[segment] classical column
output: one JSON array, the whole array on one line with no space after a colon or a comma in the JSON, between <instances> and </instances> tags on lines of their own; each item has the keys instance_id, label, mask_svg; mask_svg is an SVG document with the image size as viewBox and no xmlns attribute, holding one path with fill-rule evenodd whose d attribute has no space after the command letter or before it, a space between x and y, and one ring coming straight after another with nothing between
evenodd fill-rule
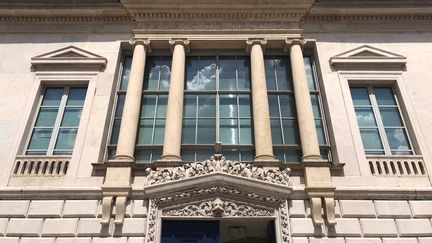
<instances>
[{"instance_id":1,"label":"classical column","mask_svg":"<svg viewBox=\"0 0 432 243\"><path fill-rule=\"evenodd\" d=\"M286 39L287 50L289 48L293 80L294 92L298 121L303 156L302 157L302 161L309 161L322 160L320 152L315 123L312 106L310 93L307 80L305 67L304 66L304 59L302 51L302 47L305 43L305 40L295 39Z\"/></svg>"},{"instance_id":2,"label":"classical column","mask_svg":"<svg viewBox=\"0 0 432 243\"><path fill-rule=\"evenodd\" d=\"M173 39L169 41L172 48L172 62L169 93L168 99L164 140L163 153L160 161L181 161L181 154L180 156L181 146L182 120L183 107L185 66L185 55L189 42L187 39Z\"/></svg>"},{"instance_id":3,"label":"classical column","mask_svg":"<svg viewBox=\"0 0 432 243\"><path fill-rule=\"evenodd\" d=\"M273 153L270 122L269 109L265 73L263 46L268 42L264 39L250 39L246 41L248 47L248 51L250 51L252 83L252 94L253 116L254 130L255 152L255 161L276 161Z\"/></svg>"},{"instance_id":4,"label":"classical column","mask_svg":"<svg viewBox=\"0 0 432 243\"><path fill-rule=\"evenodd\" d=\"M130 42L134 47L132 63L128 84L126 97L123 111L118 143L116 154L114 159L106 162L107 166L104 183L101 187L102 191L102 215L101 224L109 226L113 205L115 205L115 215L114 224L122 224L124 220L126 208L127 200L131 192L132 170L132 165L134 161L134 153L137 130L138 125L145 65L146 52L149 47L150 41L141 39L134 39Z\"/></svg>"},{"instance_id":5,"label":"classical column","mask_svg":"<svg viewBox=\"0 0 432 243\"><path fill-rule=\"evenodd\" d=\"M136 141L137 130L138 126L143 84L146 55L147 48L149 50L150 40L134 39L130 42L134 47L133 55L129 79L122 117L122 120L120 128L116 154L114 158L116 160L121 160L134 161L134 152Z\"/></svg>"}]
</instances>

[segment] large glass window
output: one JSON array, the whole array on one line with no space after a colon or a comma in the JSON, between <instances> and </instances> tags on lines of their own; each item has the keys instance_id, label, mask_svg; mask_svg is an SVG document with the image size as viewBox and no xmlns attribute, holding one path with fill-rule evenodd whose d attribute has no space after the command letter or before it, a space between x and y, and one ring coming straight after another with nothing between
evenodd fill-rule
<instances>
[{"instance_id":1,"label":"large glass window","mask_svg":"<svg viewBox=\"0 0 432 243\"><path fill-rule=\"evenodd\" d=\"M135 157L137 163L148 163L159 159L162 152L164 133L167 102L171 69L171 57L165 56L149 56L146 60L142 100L141 103L140 117L138 126ZM123 59L122 75L117 93L117 107L114 116L110 141L108 147L108 159L112 159L114 156L119 133L127 87L132 59L129 55Z\"/></svg>"},{"instance_id":2,"label":"large glass window","mask_svg":"<svg viewBox=\"0 0 432 243\"><path fill-rule=\"evenodd\" d=\"M222 142L222 152L228 159L236 161L253 161L254 155L254 145L250 66L250 57L241 55L199 55L186 57L182 133L182 141L181 154L184 161L201 161L209 158L214 152L216 142ZM301 157L301 151L289 57L285 56L269 56L265 56L265 67L269 102L271 129L275 156L283 162L299 162ZM135 155L137 162L148 163L159 159L162 152L171 65L171 57L165 56L148 56L146 62L144 83ZM327 139L319 90L311 58L305 57L305 65L321 151L323 156L328 157L329 147ZM111 135L108 147L108 160L114 157L120 127L131 63L131 57L125 57L123 61L121 76L118 87L117 96Z\"/></svg>"},{"instance_id":3,"label":"large glass window","mask_svg":"<svg viewBox=\"0 0 432 243\"><path fill-rule=\"evenodd\" d=\"M240 161L253 161L253 126L252 121L250 72L249 57L245 56L189 56L186 61L184 109L183 114L182 149L183 159L187 161L198 161L208 159L214 152L214 146L215 142L221 142L224 156L231 160Z\"/></svg>"},{"instance_id":4,"label":"large glass window","mask_svg":"<svg viewBox=\"0 0 432 243\"><path fill-rule=\"evenodd\" d=\"M358 124L364 148L366 154L385 155L410 155L414 154L405 124L400 112L396 97L391 87L384 87L364 86L362 87L351 87L350 89L356 114Z\"/></svg>"},{"instance_id":5,"label":"large glass window","mask_svg":"<svg viewBox=\"0 0 432 243\"><path fill-rule=\"evenodd\" d=\"M46 87L43 92L34 125L32 129L32 133L27 146L26 155L68 155L72 154L76 138L87 89L86 87L68 87Z\"/></svg>"},{"instance_id":6,"label":"large glass window","mask_svg":"<svg viewBox=\"0 0 432 243\"><path fill-rule=\"evenodd\" d=\"M265 68L269 103L270 119L272 136L272 140L274 148L274 153L277 158L283 162L299 162L301 159L301 151L297 117L295 103L291 70L288 56L265 56ZM308 85L310 92L319 144L320 144L321 154L324 158L328 158L329 148L323 118L321 100L319 94L318 84L316 80L312 62L310 57L305 57L304 59Z\"/></svg>"}]
</instances>

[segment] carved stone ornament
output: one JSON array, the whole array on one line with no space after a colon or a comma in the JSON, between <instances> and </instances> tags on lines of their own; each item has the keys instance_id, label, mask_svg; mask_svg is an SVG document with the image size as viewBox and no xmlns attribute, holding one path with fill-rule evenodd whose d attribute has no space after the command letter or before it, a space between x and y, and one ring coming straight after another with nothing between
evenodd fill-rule
<instances>
[{"instance_id":1,"label":"carved stone ornament","mask_svg":"<svg viewBox=\"0 0 432 243\"><path fill-rule=\"evenodd\" d=\"M156 240L156 230L158 218L157 214L158 210L158 208L156 204L155 204L153 200L150 200L149 203L149 209L147 223L147 229L146 242L148 243L155 242Z\"/></svg>"},{"instance_id":2,"label":"carved stone ornament","mask_svg":"<svg viewBox=\"0 0 432 243\"><path fill-rule=\"evenodd\" d=\"M258 207L254 205L249 205L242 203L215 198L211 200L198 202L195 204L190 204L179 208L169 209L162 212L162 216L166 216L189 217L191 216L196 217L224 217L247 216L274 216L274 210L270 208L270 209Z\"/></svg>"},{"instance_id":3,"label":"carved stone ornament","mask_svg":"<svg viewBox=\"0 0 432 243\"><path fill-rule=\"evenodd\" d=\"M170 195L159 198L154 199L155 203L160 206L170 204L184 200L191 200L192 198L218 195L233 196L237 198L243 198L257 202L259 204L265 203L277 205L281 204L285 200L281 197L278 197L260 194L253 192L241 190L224 186L214 186L214 187L198 189L190 191L187 191L172 195Z\"/></svg>"},{"instance_id":4,"label":"carved stone ornament","mask_svg":"<svg viewBox=\"0 0 432 243\"><path fill-rule=\"evenodd\" d=\"M208 160L202 162L186 163L180 166L176 167L163 168L156 170L150 168L146 169L147 176L146 181L147 186L165 183L213 173L224 173L261 181L282 185L290 185L289 172L290 172L289 168L282 170L278 168L263 168L246 163L228 161L221 154L215 154Z\"/></svg>"},{"instance_id":5,"label":"carved stone ornament","mask_svg":"<svg viewBox=\"0 0 432 243\"><path fill-rule=\"evenodd\" d=\"M281 242L284 243L289 243L289 220L288 205L286 201L280 206L279 211L280 228L281 232Z\"/></svg>"}]
</instances>

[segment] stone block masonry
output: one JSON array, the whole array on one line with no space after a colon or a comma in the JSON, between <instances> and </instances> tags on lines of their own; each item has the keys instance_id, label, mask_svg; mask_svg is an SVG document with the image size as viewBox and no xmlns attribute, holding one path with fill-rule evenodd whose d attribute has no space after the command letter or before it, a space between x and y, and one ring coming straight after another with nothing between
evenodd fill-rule
<instances>
[{"instance_id":1,"label":"stone block masonry","mask_svg":"<svg viewBox=\"0 0 432 243\"><path fill-rule=\"evenodd\" d=\"M146 233L148 201L144 200L133 200L129 203L125 220L121 229L115 227L113 222L105 226L101 225L98 213L101 206L98 200L1 200L0 206L9 207L9 211L2 207L0 209L0 243L9 242L17 243L28 242L77 243L117 242L132 243L145 242ZM336 218L337 224L333 227L314 226L310 214L310 207L306 200L294 200L289 202L289 234L292 243L325 243L329 242L348 243L432 243L432 226L429 208L430 201L384 200L337 200L336 205Z\"/></svg>"},{"instance_id":2,"label":"stone block masonry","mask_svg":"<svg viewBox=\"0 0 432 243\"><path fill-rule=\"evenodd\" d=\"M414 243L432 243L432 231L431 216L432 201L384 200L338 200L336 203L336 211L341 213L335 215L337 223L334 227L328 227L314 226L310 217L310 205L300 200L294 200L289 204L290 222L290 232L294 243L327 242L342 242L341 239L346 243L395 243L399 242Z\"/></svg>"}]
</instances>

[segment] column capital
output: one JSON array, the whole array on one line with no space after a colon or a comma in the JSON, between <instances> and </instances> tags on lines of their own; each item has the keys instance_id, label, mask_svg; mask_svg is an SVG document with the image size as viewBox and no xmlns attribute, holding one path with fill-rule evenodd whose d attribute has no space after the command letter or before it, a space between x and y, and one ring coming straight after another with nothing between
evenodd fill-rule
<instances>
[{"instance_id":1,"label":"column capital","mask_svg":"<svg viewBox=\"0 0 432 243\"><path fill-rule=\"evenodd\" d=\"M178 45L183 45L187 53L191 51L190 50L189 46L190 42L189 39L185 38L178 38L174 39L175 38L169 40L169 41L171 53L173 52L175 46Z\"/></svg>"},{"instance_id":2,"label":"column capital","mask_svg":"<svg viewBox=\"0 0 432 243\"><path fill-rule=\"evenodd\" d=\"M152 51L150 43L151 43L151 41L147 39L139 38L137 38L133 37L129 42L134 48L137 45L143 45L145 49L145 51L150 53Z\"/></svg>"},{"instance_id":3,"label":"column capital","mask_svg":"<svg viewBox=\"0 0 432 243\"><path fill-rule=\"evenodd\" d=\"M289 52L290 48L294 45L299 45L302 49L305 46L306 42L306 40L304 39L286 39L285 42L285 46L284 44L283 51L285 52Z\"/></svg>"},{"instance_id":4,"label":"column capital","mask_svg":"<svg viewBox=\"0 0 432 243\"><path fill-rule=\"evenodd\" d=\"M251 49L253 45L260 45L262 47L263 51L265 50L265 46L267 43L267 39L263 38L248 38L246 41L246 53L250 53Z\"/></svg>"}]
</instances>

